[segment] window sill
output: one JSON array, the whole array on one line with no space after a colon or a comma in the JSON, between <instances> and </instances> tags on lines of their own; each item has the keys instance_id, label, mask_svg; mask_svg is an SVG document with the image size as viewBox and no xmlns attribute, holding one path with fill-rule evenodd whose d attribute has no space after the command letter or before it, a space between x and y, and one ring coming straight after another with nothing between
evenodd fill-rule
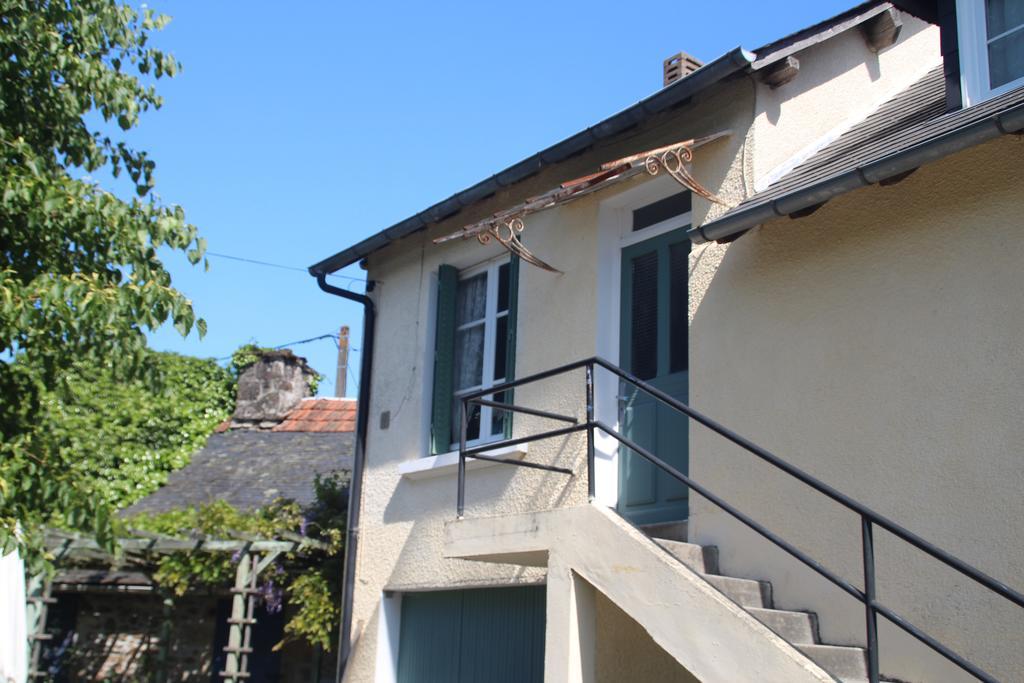
<instances>
[{"instance_id":1,"label":"window sill","mask_svg":"<svg viewBox=\"0 0 1024 683\"><path fill-rule=\"evenodd\" d=\"M405 462L398 464L398 471L403 478L414 480L425 479L456 474L458 470L459 455L458 450L446 453ZM483 452L482 455L518 460L522 460L528 452L527 444L520 444L496 449ZM467 458L466 463L467 471L502 465L497 462Z\"/></svg>"}]
</instances>

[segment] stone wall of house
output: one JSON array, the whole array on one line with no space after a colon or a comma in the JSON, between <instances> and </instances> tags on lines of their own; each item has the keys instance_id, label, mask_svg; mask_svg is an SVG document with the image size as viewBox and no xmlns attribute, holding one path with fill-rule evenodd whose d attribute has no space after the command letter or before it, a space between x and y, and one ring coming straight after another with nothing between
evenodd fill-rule
<instances>
[{"instance_id":1,"label":"stone wall of house","mask_svg":"<svg viewBox=\"0 0 1024 683\"><path fill-rule=\"evenodd\" d=\"M149 682L159 667L164 610L161 598L153 593L131 593L98 592L58 594L58 603L52 610L48 629L55 638L43 667L52 666L54 683L110 682L115 683ZM217 658L226 627L221 621L227 617L222 596L203 594L176 598L170 614L169 640L165 655L166 682L212 681L215 670L223 667L223 658ZM281 623L289 616L286 608L285 619L278 614L268 633L254 637L253 646L264 655L250 663L253 680L277 683L307 683L318 680L324 683L334 680L335 654L316 651L306 643L290 642L281 647L272 666L259 665L281 639ZM259 623L268 623L264 616Z\"/></svg>"},{"instance_id":2,"label":"stone wall of house","mask_svg":"<svg viewBox=\"0 0 1024 683\"><path fill-rule=\"evenodd\" d=\"M71 602L72 630L58 635L65 648L56 680L77 681L115 681L120 682L147 681L155 670L161 650L161 629L164 619L164 610L161 598L154 594L85 593L58 596L61 603ZM208 596L187 596L176 600L171 615L170 641L166 651L167 681L210 681L216 614L216 601Z\"/></svg>"}]
</instances>

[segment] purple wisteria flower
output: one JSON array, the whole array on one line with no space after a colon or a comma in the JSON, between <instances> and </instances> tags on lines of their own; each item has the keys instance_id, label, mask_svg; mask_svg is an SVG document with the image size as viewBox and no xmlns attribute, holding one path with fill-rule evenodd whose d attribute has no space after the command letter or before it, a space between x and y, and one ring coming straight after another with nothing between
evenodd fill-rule
<instances>
[{"instance_id":1,"label":"purple wisteria flower","mask_svg":"<svg viewBox=\"0 0 1024 683\"><path fill-rule=\"evenodd\" d=\"M259 598L263 601L266 611L271 614L279 613L283 607L283 601L284 593L282 588L276 585L273 580L269 580L259 587Z\"/></svg>"}]
</instances>

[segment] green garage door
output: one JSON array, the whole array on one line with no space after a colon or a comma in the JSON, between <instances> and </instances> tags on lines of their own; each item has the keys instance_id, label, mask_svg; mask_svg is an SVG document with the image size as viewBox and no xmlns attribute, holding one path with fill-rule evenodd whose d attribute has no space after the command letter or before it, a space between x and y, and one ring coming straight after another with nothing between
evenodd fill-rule
<instances>
[{"instance_id":1,"label":"green garage door","mask_svg":"<svg viewBox=\"0 0 1024 683\"><path fill-rule=\"evenodd\" d=\"M545 588L540 586L406 593L402 598L398 668L398 683L541 683L543 679L545 612Z\"/></svg>"}]
</instances>

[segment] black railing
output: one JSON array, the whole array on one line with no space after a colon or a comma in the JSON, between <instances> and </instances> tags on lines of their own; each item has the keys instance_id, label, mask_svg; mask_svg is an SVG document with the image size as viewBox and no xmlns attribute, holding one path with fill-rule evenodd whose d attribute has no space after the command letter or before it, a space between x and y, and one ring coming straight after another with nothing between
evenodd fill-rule
<instances>
[{"instance_id":1,"label":"black railing","mask_svg":"<svg viewBox=\"0 0 1024 683\"><path fill-rule=\"evenodd\" d=\"M812 476L644 381L601 358L595 357L565 365L509 382L476 391L460 398L461 423L459 451L457 510L459 519L465 515L466 458L471 458L560 473L573 476L572 469L522 460L485 455L487 451L586 431L588 492L591 502L595 496L595 430L605 433L793 556L864 605L865 611L868 673L871 683L879 682L879 656L877 618L879 614L979 680L995 683L997 679L944 645L877 600L873 535L874 527L878 526L1020 607L1024 607L1023 595ZM864 589L858 588L706 488L595 416L594 395L594 377L596 367L604 368L620 380L637 388L856 513L860 517ZM585 369L585 423L575 417L485 399L522 385L530 384L581 369ZM524 437L505 439L467 447L467 415L470 404L489 406L496 410L522 413L568 423L567 427L542 432Z\"/></svg>"}]
</instances>

